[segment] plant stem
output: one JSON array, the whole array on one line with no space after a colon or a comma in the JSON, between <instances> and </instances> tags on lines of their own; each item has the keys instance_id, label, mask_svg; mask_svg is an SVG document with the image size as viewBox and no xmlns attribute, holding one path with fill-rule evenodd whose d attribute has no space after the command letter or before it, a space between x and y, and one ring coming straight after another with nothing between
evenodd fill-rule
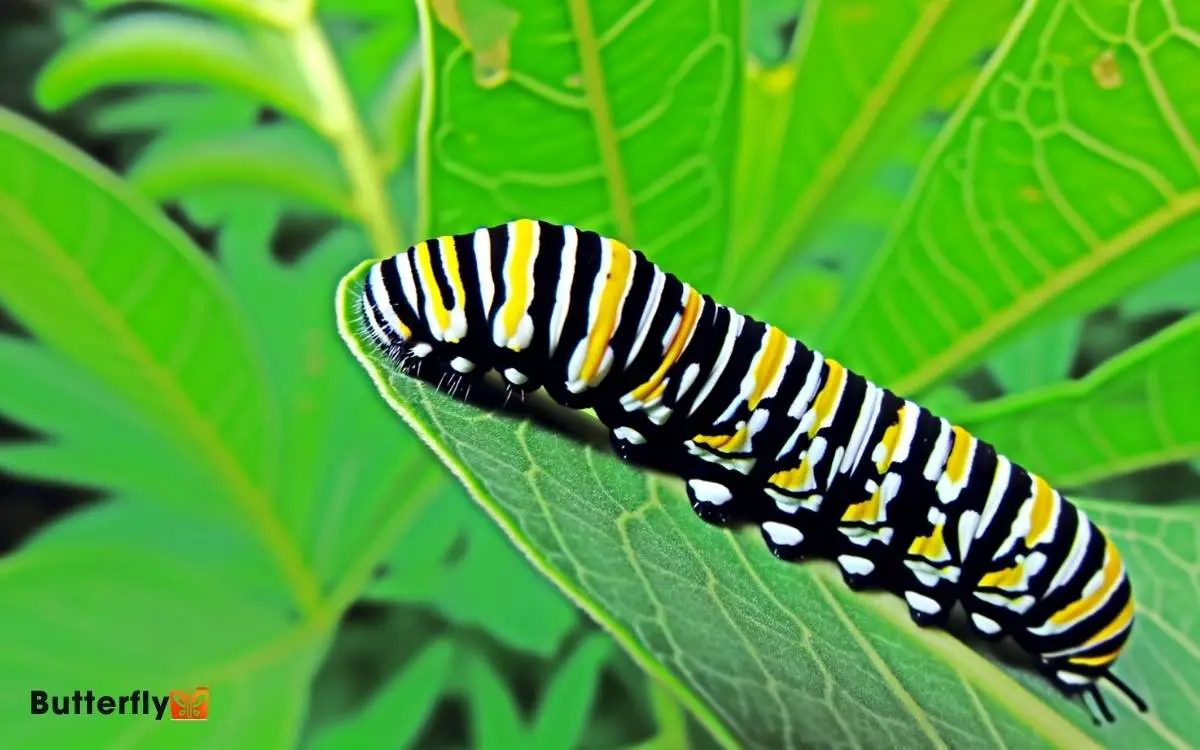
<instances>
[{"instance_id":1,"label":"plant stem","mask_svg":"<svg viewBox=\"0 0 1200 750\"><path fill-rule=\"evenodd\" d=\"M298 71L309 88L315 107L311 123L334 147L351 186L351 203L365 230L376 258L388 256L401 251L403 232L388 200L383 172L328 41L309 4L303 12L298 13L284 33L292 50Z\"/></svg>"}]
</instances>

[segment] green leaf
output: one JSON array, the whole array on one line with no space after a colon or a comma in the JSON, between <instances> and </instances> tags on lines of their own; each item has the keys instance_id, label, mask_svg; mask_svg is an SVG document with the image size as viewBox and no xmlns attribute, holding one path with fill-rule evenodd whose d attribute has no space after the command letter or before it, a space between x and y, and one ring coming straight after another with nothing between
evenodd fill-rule
<instances>
[{"instance_id":1,"label":"green leaf","mask_svg":"<svg viewBox=\"0 0 1200 750\"><path fill-rule=\"evenodd\" d=\"M293 618L285 592L271 576L272 563L256 538L199 516L118 499L71 516L43 532L16 555L0 560L0 595L11 609L0 623L0 687L13 702L0 728L2 746L204 748L235 741L255 747L285 747L294 745L304 717L308 686L327 643L328 632ZM211 720L187 727L145 716L42 716L29 714L30 691L39 689L61 697L78 691L119 696L142 690L164 699L170 689L194 690L199 685L212 690Z\"/></svg>"},{"instance_id":2,"label":"green leaf","mask_svg":"<svg viewBox=\"0 0 1200 750\"><path fill-rule=\"evenodd\" d=\"M0 404L1 414L46 437L35 442L7 441L0 443L0 468L16 476L52 482L104 487L129 496L186 509L196 498L178 490L181 486L193 488L195 496L220 495L221 487L213 486L213 475L164 442L152 423L94 378L41 345L9 336L0 336L0 393L7 395ZM204 504L205 510L213 510L213 504Z\"/></svg>"},{"instance_id":3,"label":"green leaf","mask_svg":"<svg viewBox=\"0 0 1200 750\"><path fill-rule=\"evenodd\" d=\"M734 228L734 246L727 255L718 292L733 304L751 305L777 275L794 250L812 250L816 238L825 231L895 153L904 138L929 111L945 105L964 88L962 82L976 75L980 55L996 44L1019 7L1017 0L981 3L957 3L946 0L929 0L917 3L807 3L798 25L791 58L769 76L786 87L775 98L783 103L770 121L747 132L756 134L742 139L739 166L749 160L764 164L759 180L737 194L737 201L757 206L753 222Z\"/></svg>"},{"instance_id":4,"label":"green leaf","mask_svg":"<svg viewBox=\"0 0 1200 750\"><path fill-rule=\"evenodd\" d=\"M231 138L255 126L261 107L260 103L240 92L227 90L180 90L146 87L137 90L113 102L103 104L93 118L93 128L110 132L147 132L155 137L148 148L143 149L136 157L153 157L158 140L169 140L177 150L186 150L186 144L201 145L214 139ZM215 228L223 223L227 214L249 200L245 190L228 189L220 192L212 191L183 195L178 202L189 220L204 228ZM137 172L138 158L130 158L126 171Z\"/></svg>"},{"instance_id":5,"label":"green leaf","mask_svg":"<svg viewBox=\"0 0 1200 750\"><path fill-rule=\"evenodd\" d=\"M418 51L414 50L397 63L385 84L376 95L370 109L370 123L376 142L381 144L380 159L389 172L408 161L414 152L419 123L422 88L421 67L422 59Z\"/></svg>"},{"instance_id":6,"label":"green leaf","mask_svg":"<svg viewBox=\"0 0 1200 750\"><path fill-rule=\"evenodd\" d=\"M1104 363L1081 380L1057 384L965 408L954 415L963 426L1004 449L1006 454L1062 486L1075 486L1149 467L1200 456L1200 393L1195 384L1196 365L1200 362L1200 314L1195 314Z\"/></svg>"},{"instance_id":7,"label":"green leaf","mask_svg":"<svg viewBox=\"0 0 1200 750\"><path fill-rule=\"evenodd\" d=\"M1200 257L1190 262L1143 285L1124 298L1119 305L1122 314L1129 317L1140 317L1167 312L1200 310Z\"/></svg>"},{"instance_id":8,"label":"green leaf","mask_svg":"<svg viewBox=\"0 0 1200 750\"><path fill-rule=\"evenodd\" d=\"M1200 116L1186 105L1200 96L1200 79L1184 72L1197 61L1197 50L1184 40L1200 20L1173 18L1171 31L1152 15L1162 6L1116 3L1094 8L1059 0L1026 5L977 86L943 133L921 172L892 238L833 325L826 348L850 366L905 395L918 392L985 356L989 349L1041 325L1094 309L1198 255L1195 237L1200 229ZM1146 12L1134 25L1127 16L1140 6Z\"/></svg>"},{"instance_id":9,"label":"green leaf","mask_svg":"<svg viewBox=\"0 0 1200 750\"><path fill-rule=\"evenodd\" d=\"M403 747L411 746L441 698L450 676L455 655L454 647L449 641L439 640L423 648L379 693L361 713L322 732L311 745L316 750L339 750L350 747L370 747L374 746Z\"/></svg>"},{"instance_id":10,"label":"green leaf","mask_svg":"<svg viewBox=\"0 0 1200 750\"><path fill-rule=\"evenodd\" d=\"M346 40L331 39L338 62L359 110L365 112L376 94L387 86L389 79L406 59L414 59L419 69L420 49L418 38L416 3L403 3L398 6L406 12L384 23L373 23L361 32L351 35Z\"/></svg>"},{"instance_id":11,"label":"green leaf","mask_svg":"<svg viewBox=\"0 0 1200 750\"><path fill-rule=\"evenodd\" d=\"M465 691L470 703L470 734L473 746L485 750L501 750L525 746L525 733L518 705L503 678L483 656L476 656L469 661L463 678Z\"/></svg>"},{"instance_id":12,"label":"green leaf","mask_svg":"<svg viewBox=\"0 0 1200 750\"><path fill-rule=\"evenodd\" d=\"M650 677L649 696L658 731L653 737L638 745L632 750L667 750L683 746L696 747L698 743L689 741L687 715L683 707L672 692L656 680ZM702 739L709 739L705 734Z\"/></svg>"},{"instance_id":13,"label":"green leaf","mask_svg":"<svg viewBox=\"0 0 1200 750\"><path fill-rule=\"evenodd\" d=\"M101 719L47 721L26 714L0 728L1 746L58 745L220 746L235 736L257 747L292 747L299 737L314 671L338 619L361 594L378 563L440 482L434 465L411 461L414 441L385 410L369 408L376 395L329 324L329 293L348 257L329 253L282 268L268 254L279 210L263 199L242 204L220 234L218 251L238 299L218 280L208 260L182 234L110 176L69 148L6 112L0 118L0 299L39 340L37 344L0 338L0 387L7 396L0 409L48 435L45 442L2 446L0 464L24 473L97 484L117 494L102 505L53 524L0 564L0 595L17 606L0 625L0 686L14 696L38 688L61 692L212 688L214 720L183 737L153 721ZM62 221L63 204L74 210L73 221ZM371 445L345 448L368 435ZM275 459L288 469L274 476Z\"/></svg>"},{"instance_id":14,"label":"green leaf","mask_svg":"<svg viewBox=\"0 0 1200 750\"><path fill-rule=\"evenodd\" d=\"M228 502L246 516L275 554L278 568L299 601L311 607L317 594L296 548L280 528L270 502L276 467L272 448L276 418L267 396L262 366L240 318L240 310L207 263L180 232L95 165L49 135L12 114L0 111L0 161L8 167L0 174L0 263L0 301L40 340L97 379L150 422L180 452L203 464L224 492L211 500ZM77 220L62 221L62 205L70 205Z\"/></svg>"},{"instance_id":15,"label":"green leaf","mask_svg":"<svg viewBox=\"0 0 1200 750\"><path fill-rule=\"evenodd\" d=\"M1082 330L1082 321L1077 317L1052 323L1040 329L1033 331L1008 345L988 359L988 367L1002 387L1009 393L1016 393L1051 384L1064 379L1068 376L1078 348Z\"/></svg>"},{"instance_id":16,"label":"green leaf","mask_svg":"<svg viewBox=\"0 0 1200 750\"><path fill-rule=\"evenodd\" d=\"M289 14L284 11L286 4L271 0L156 0L157 4L204 12L239 20L254 24L263 24L271 26L284 26L290 21ZM144 5L140 0L83 0L83 5L95 13L122 7Z\"/></svg>"},{"instance_id":17,"label":"green leaf","mask_svg":"<svg viewBox=\"0 0 1200 750\"><path fill-rule=\"evenodd\" d=\"M255 108L240 101L240 95L223 92L224 96L216 96L210 91L152 89L138 92L117 101L105 103L88 122L95 131L105 134L166 131L187 132L212 136L212 130L227 130L229 122L218 122L232 115L239 121L253 119Z\"/></svg>"},{"instance_id":18,"label":"green leaf","mask_svg":"<svg viewBox=\"0 0 1200 750\"><path fill-rule=\"evenodd\" d=\"M36 441L7 441L0 443L0 468L13 475L56 483L72 483L82 486L102 487L139 500L185 509L194 504L196 497L220 496L222 492L211 472L164 441L155 426L100 382L45 347L29 341L4 336L0 338L0 393L7 395L0 404L0 413L45 437ZM204 512L219 511L220 503L204 503ZM190 488L192 494L180 491L180 486Z\"/></svg>"},{"instance_id":19,"label":"green leaf","mask_svg":"<svg viewBox=\"0 0 1200 750\"><path fill-rule=\"evenodd\" d=\"M146 435L148 439L157 439L153 425L142 413L130 410L126 402L117 396L100 381L79 370L72 362L31 340L3 334L0 338L0 392L6 396L2 408L5 416L43 435L72 436L93 429L93 425L128 435L137 432Z\"/></svg>"},{"instance_id":20,"label":"green leaf","mask_svg":"<svg viewBox=\"0 0 1200 750\"><path fill-rule=\"evenodd\" d=\"M565 661L549 683L540 699L538 713L531 731L530 746L537 748L575 747L579 745L593 707L593 701L598 690L600 677L612 654L612 642L604 633L594 633L586 638Z\"/></svg>"},{"instance_id":21,"label":"green leaf","mask_svg":"<svg viewBox=\"0 0 1200 750\"><path fill-rule=\"evenodd\" d=\"M1124 675L1147 688L1143 694L1153 709L1147 721L1154 734L1141 743L1122 727L1106 743L1107 747L1168 746L1177 748L1196 747L1200 741L1200 730L1181 718L1200 711L1200 699L1190 675L1200 674L1200 624L1195 617L1195 603L1200 595L1200 585L1194 571L1200 563L1200 497L1171 506L1132 506L1123 502L1079 501L1092 520L1106 529L1122 553L1131 580L1136 582L1137 609L1135 631L1120 664Z\"/></svg>"},{"instance_id":22,"label":"green leaf","mask_svg":"<svg viewBox=\"0 0 1200 750\"><path fill-rule=\"evenodd\" d=\"M55 58L43 73L38 86L44 103L53 107L105 86L136 83L186 83L206 85L213 98L194 120L203 121L227 113L229 94L236 94L252 103L254 117L264 104L300 118L332 146L349 189L350 212L370 234L374 255L386 255L402 245L404 233L390 209L384 174L396 165L387 160L403 156L396 143L386 143L393 151L380 155L369 141L353 93L365 102L369 98L363 91L351 92L353 85L370 85L387 75L391 67L388 55L398 58L401 52L389 48L396 43L401 50L409 48L416 14L410 9L372 27L369 45L336 50L310 3L294 7L283 29L239 28L172 13L130 13L102 23ZM227 188L228 195L186 195L185 206L190 218L207 227L220 222L229 205L246 197ZM178 117L164 116L162 121L187 134L186 141L226 134L190 127ZM304 199L330 204L331 190L315 190L313 184L301 182ZM324 20L335 26L346 18L333 11ZM258 175L243 163L242 177ZM279 170L271 169L269 177L278 183ZM188 45L197 40L203 45L197 51ZM254 118L240 125L246 129L256 122ZM133 120L145 114L134 110ZM233 101L234 109L245 102Z\"/></svg>"},{"instance_id":23,"label":"green leaf","mask_svg":"<svg viewBox=\"0 0 1200 750\"><path fill-rule=\"evenodd\" d=\"M367 586L373 571L415 517L437 496L441 478L437 469L415 455L416 440L383 413L365 406L376 397L369 383L365 383L328 322L329 290L347 263L347 256L326 252L311 253L293 266L279 266L269 254L270 241L279 217L260 202L248 202L230 213L217 243L226 273L246 310L262 350L277 409L283 419L277 447L287 468L277 488L280 523L304 552L314 577L325 585L327 610L337 612L353 603ZM343 249L354 258L361 258L365 247L360 234L357 242Z\"/></svg>"},{"instance_id":24,"label":"green leaf","mask_svg":"<svg viewBox=\"0 0 1200 750\"><path fill-rule=\"evenodd\" d=\"M794 275L779 285L779 293L768 296L754 306L756 316L780 326L785 326L789 335L806 341L815 336L834 314L840 301L845 294L845 283L837 274L817 267L810 267Z\"/></svg>"},{"instance_id":25,"label":"green leaf","mask_svg":"<svg viewBox=\"0 0 1200 750\"><path fill-rule=\"evenodd\" d=\"M727 253L749 252L753 242L760 239L770 218L772 204L761 195L763 187L771 184L779 167L778 161L782 156L790 117L795 101L795 66L787 64L766 68L751 58L746 65L743 80L739 137L735 164L731 220L732 233Z\"/></svg>"},{"instance_id":26,"label":"green leaf","mask_svg":"<svg viewBox=\"0 0 1200 750\"><path fill-rule=\"evenodd\" d=\"M405 3L398 3L393 0L339 0L335 3L319 3L317 10L323 15L333 15L350 20L367 22L378 25L399 21L404 22L415 16L412 5Z\"/></svg>"},{"instance_id":27,"label":"green leaf","mask_svg":"<svg viewBox=\"0 0 1200 750\"><path fill-rule=\"evenodd\" d=\"M473 496L543 573L608 630L645 670L665 683L724 746L779 747L788 745L1089 747L1159 745L1164 737L1184 737L1181 746L1198 741L1193 710L1168 701L1147 717L1124 708L1118 725L1096 729L1084 707L1066 700L1042 678L990 658L940 630L917 628L896 596L851 593L829 563L785 564L771 556L754 530L724 531L696 520L677 481L637 471L612 457L528 423L482 412L402 375L393 375L346 314L363 285L367 263L345 277L339 292L339 324L344 340L370 374L385 399L455 473ZM1166 662L1135 657L1132 686L1156 696L1179 689ZM1176 573L1143 566L1136 572L1135 585L1152 592L1156 579ZM1149 629L1136 635L1142 655L1159 647L1162 634ZM1195 565L1194 537L1179 538L1181 567Z\"/></svg>"},{"instance_id":28,"label":"green leaf","mask_svg":"<svg viewBox=\"0 0 1200 750\"><path fill-rule=\"evenodd\" d=\"M481 5L499 6L499 0L432 0L421 4L427 44L427 107L424 114L421 233L462 231L523 216L580 224L652 251L656 260L687 269L687 281L700 285L712 280L725 247L729 194L726 182L732 166L741 64L740 10L738 4L701 2L598 4L574 0L549 7L540 0L505 0L516 21L511 37L463 43Z\"/></svg>"},{"instance_id":29,"label":"green leaf","mask_svg":"<svg viewBox=\"0 0 1200 750\"><path fill-rule=\"evenodd\" d=\"M509 685L495 667L480 655L470 660L464 679L464 689L471 706L471 734L474 746L494 749L524 747L543 749L579 746L588 720L599 677L611 655L611 641L607 636L597 633L586 638L561 665L539 698L537 715L531 726L527 728Z\"/></svg>"},{"instance_id":30,"label":"green leaf","mask_svg":"<svg viewBox=\"0 0 1200 750\"><path fill-rule=\"evenodd\" d=\"M327 143L307 129L286 123L252 128L245 131L212 137L203 140L160 138L142 154L128 177L147 196L160 201L208 190L218 190L231 186L254 188L288 197L302 204L318 207L345 218L354 217L354 208L349 203L349 187L337 159Z\"/></svg>"},{"instance_id":31,"label":"green leaf","mask_svg":"<svg viewBox=\"0 0 1200 750\"><path fill-rule=\"evenodd\" d=\"M508 647L546 657L552 656L577 623L576 609L519 554L487 518L464 496L457 484L446 483L435 499L415 514L409 526L395 543L386 561L387 574L374 582L363 595L372 599L428 606L459 627L481 628Z\"/></svg>"},{"instance_id":32,"label":"green leaf","mask_svg":"<svg viewBox=\"0 0 1200 750\"><path fill-rule=\"evenodd\" d=\"M60 50L40 73L35 91L38 103L49 110L57 110L105 86L145 83L200 84L217 86L236 91L306 120L313 114L313 104L304 86L291 68L278 66L254 36L206 20L162 12L139 12L120 16L96 25Z\"/></svg>"}]
</instances>

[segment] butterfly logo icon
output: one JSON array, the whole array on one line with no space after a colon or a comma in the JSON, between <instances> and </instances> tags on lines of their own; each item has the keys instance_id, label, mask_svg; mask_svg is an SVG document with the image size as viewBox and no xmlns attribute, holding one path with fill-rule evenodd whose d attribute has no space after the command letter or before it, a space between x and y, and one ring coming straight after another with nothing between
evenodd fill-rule
<instances>
[{"instance_id":1,"label":"butterfly logo icon","mask_svg":"<svg viewBox=\"0 0 1200 750\"><path fill-rule=\"evenodd\" d=\"M208 720L209 691L208 687L198 687L193 691L172 690L169 695L172 720Z\"/></svg>"}]
</instances>

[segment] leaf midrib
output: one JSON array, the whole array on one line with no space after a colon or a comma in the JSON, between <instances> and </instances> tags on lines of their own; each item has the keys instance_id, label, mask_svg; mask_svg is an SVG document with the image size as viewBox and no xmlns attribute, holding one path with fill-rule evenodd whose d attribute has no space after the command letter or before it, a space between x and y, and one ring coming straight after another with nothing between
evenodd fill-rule
<instances>
[{"instance_id":1,"label":"leaf midrib","mask_svg":"<svg viewBox=\"0 0 1200 750\"><path fill-rule=\"evenodd\" d=\"M1174 196L1158 209L1148 214L1111 239L1098 243L1073 262L1011 301L1008 306L995 311L981 324L957 339L952 346L925 360L919 367L894 382L894 389L899 393L916 393L934 384L983 351L987 346L1014 329L1038 310L1107 265L1121 258L1176 222L1200 210L1200 187Z\"/></svg>"},{"instance_id":2,"label":"leaf midrib","mask_svg":"<svg viewBox=\"0 0 1200 750\"><path fill-rule=\"evenodd\" d=\"M569 0L568 5L571 24L577 38L585 99L589 105L602 163L607 178L606 182L617 231L625 243L636 246L638 242L632 206L612 114L608 100L600 57L599 42L594 30L587 0Z\"/></svg>"},{"instance_id":3,"label":"leaf midrib","mask_svg":"<svg viewBox=\"0 0 1200 750\"><path fill-rule=\"evenodd\" d=\"M301 557L299 551L274 514L262 488L249 477L243 465L232 455L216 433L215 428L192 401L179 382L153 355L129 328L118 310L90 283L86 274L73 258L18 201L0 199L0 213L7 216L14 231L20 232L41 253L43 262L54 267L59 283L71 289L80 303L91 311L113 336L108 345L122 349L159 393L159 402L178 418L179 432L191 438L206 456L234 500L255 523L265 547L276 560L298 605L308 614L318 610L320 597L314 574Z\"/></svg>"},{"instance_id":4,"label":"leaf midrib","mask_svg":"<svg viewBox=\"0 0 1200 750\"><path fill-rule=\"evenodd\" d=\"M749 266L752 275L745 284L747 299L759 293L776 274L778 265L809 228L809 220L819 211L851 164L862 154L862 147L871 135L873 127L883 116L890 104L896 100L895 93L905 81L905 76L926 49L925 42L934 32L954 0L937 0L923 9L917 23L912 27L893 56L885 71L862 101L854 116L833 148L815 169L814 177L783 216L778 230L764 242L763 258ZM789 110L789 118L794 116L794 110Z\"/></svg>"}]
</instances>

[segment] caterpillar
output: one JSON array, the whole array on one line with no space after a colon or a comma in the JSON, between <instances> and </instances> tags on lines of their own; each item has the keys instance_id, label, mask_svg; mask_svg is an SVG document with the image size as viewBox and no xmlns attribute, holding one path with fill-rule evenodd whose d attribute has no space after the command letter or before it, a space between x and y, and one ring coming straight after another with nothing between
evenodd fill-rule
<instances>
[{"instance_id":1,"label":"caterpillar","mask_svg":"<svg viewBox=\"0 0 1200 750\"><path fill-rule=\"evenodd\" d=\"M1106 679L1143 712L1147 704L1111 671L1131 632L1135 612L1131 586L1118 550L1096 525L1052 487L962 428L860 376L775 328L717 303L619 241L574 227L525 218L467 233L430 239L370 266L358 303L362 330L394 362L427 364L457 378L497 371L511 391L543 390L563 407L592 410L609 432L613 450L625 460L656 465L684 479L691 507L705 521L754 523L774 556L793 561L813 556L834 560L851 589L880 588L904 598L914 622L944 628L953 606L961 605L975 634L990 640L1009 637L1033 658L1039 670L1065 693L1090 695L1104 719L1115 720L1096 684Z\"/></svg>"}]
</instances>

